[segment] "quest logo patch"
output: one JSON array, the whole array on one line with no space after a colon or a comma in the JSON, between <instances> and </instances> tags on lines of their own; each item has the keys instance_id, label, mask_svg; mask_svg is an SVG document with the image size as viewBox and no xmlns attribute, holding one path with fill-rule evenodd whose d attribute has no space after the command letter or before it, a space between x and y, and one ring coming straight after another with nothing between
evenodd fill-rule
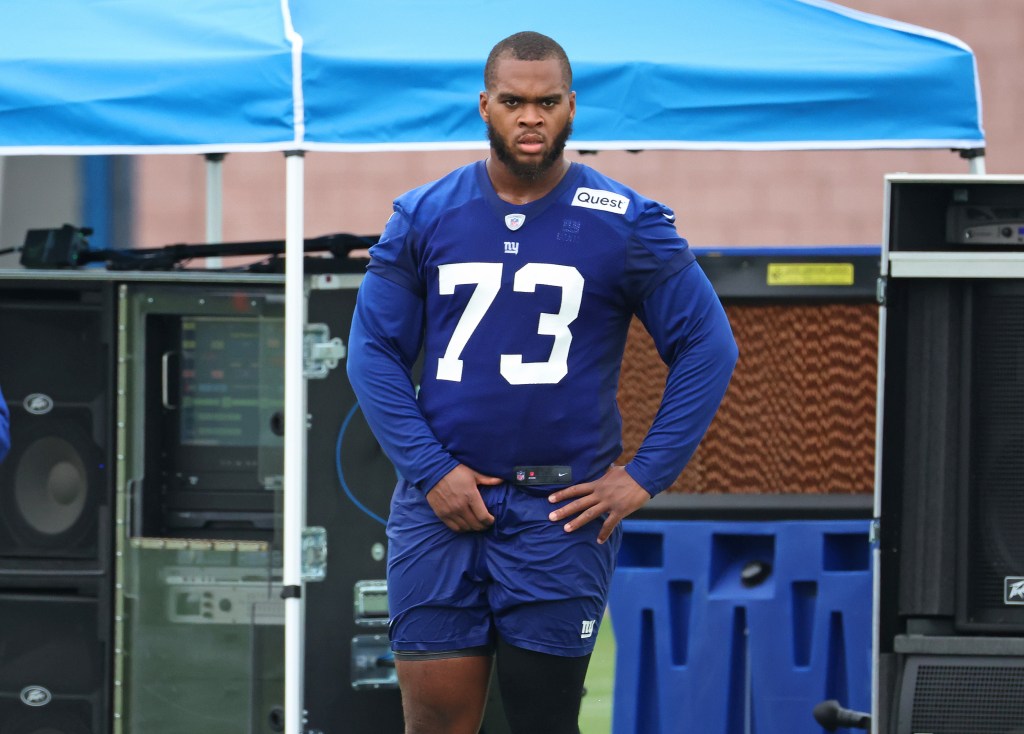
<instances>
[{"instance_id":1,"label":"quest logo patch","mask_svg":"<svg viewBox=\"0 0 1024 734\"><path fill-rule=\"evenodd\" d=\"M630 202L627 197L613 192L580 187L576 191L571 205L607 211L621 215L625 213Z\"/></svg>"}]
</instances>

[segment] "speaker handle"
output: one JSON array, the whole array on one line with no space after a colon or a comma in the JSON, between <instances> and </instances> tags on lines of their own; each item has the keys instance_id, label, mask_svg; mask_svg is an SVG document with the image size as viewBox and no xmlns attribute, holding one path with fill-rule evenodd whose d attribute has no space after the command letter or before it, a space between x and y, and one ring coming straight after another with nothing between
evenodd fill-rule
<instances>
[{"instance_id":1,"label":"speaker handle","mask_svg":"<svg viewBox=\"0 0 1024 734\"><path fill-rule=\"evenodd\" d=\"M178 356L175 351L167 351L162 355L161 362L161 401L164 408L168 410L174 410L179 406L171 403L170 385L171 375L171 360Z\"/></svg>"}]
</instances>

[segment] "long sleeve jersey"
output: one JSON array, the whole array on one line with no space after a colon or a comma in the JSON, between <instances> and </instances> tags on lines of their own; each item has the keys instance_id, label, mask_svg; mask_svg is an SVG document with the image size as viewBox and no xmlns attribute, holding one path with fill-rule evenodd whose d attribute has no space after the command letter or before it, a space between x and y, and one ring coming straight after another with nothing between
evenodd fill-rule
<instances>
[{"instance_id":1,"label":"long sleeve jersey","mask_svg":"<svg viewBox=\"0 0 1024 734\"><path fill-rule=\"evenodd\" d=\"M481 473L514 480L515 466L569 466L565 482L553 482L550 488L597 479L621 453L621 420L616 397L629 322L638 315L670 370L660 410L638 452L625 468L652 496L669 486L683 469L705 433L726 390L738 354L721 302L676 227L674 212L583 165L573 163L557 187L541 199L522 206L498 198L480 161L400 197L379 242L372 249L368 272L360 288L349 341L348 374L369 425L402 476L426 492L460 462ZM413 370L422 354L422 373Z\"/></svg>"}]
</instances>

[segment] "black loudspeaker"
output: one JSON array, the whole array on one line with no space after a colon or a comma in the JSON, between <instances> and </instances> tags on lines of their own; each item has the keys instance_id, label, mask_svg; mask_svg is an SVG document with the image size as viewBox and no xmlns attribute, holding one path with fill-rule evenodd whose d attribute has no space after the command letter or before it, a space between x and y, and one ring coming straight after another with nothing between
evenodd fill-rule
<instances>
[{"instance_id":1,"label":"black loudspeaker","mask_svg":"<svg viewBox=\"0 0 1024 734\"><path fill-rule=\"evenodd\" d=\"M105 690L109 643L106 605L96 598L58 594L10 593L0 590L0 700L0 734L89 734L106 731Z\"/></svg>"},{"instance_id":2,"label":"black loudspeaker","mask_svg":"<svg viewBox=\"0 0 1024 734\"><path fill-rule=\"evenodd\" d=\"M54 405L39 395L28 398L30 404L45 404L49 411L44 414L35 414L22 403L13 405L11 427L14 443L0 480L0 503L2 507L0 550L4 557L31 559L95 559L98 551L98 514L103 492L105 462L95 438L93 420L98 412L91 408Z\"/></svg>"},{"instance_id":3,"label":"black loudspeaker","mask_svg":"<svg viewBox=\"0 0 1024 734\"><path fill-rule=\"evenodd\" d=\"M977 281L967 289L968 328L965 334L966 353L970 355L964 398L966 405L965 438L967 461L960 504L965 509L961 532L961 545L957 619L959 628L968 631L991 631L1024 634L1024 533L1020 524L1024 517L1024 280L1000 281Z\"/></svg>"},{"instance_id":4,"label":"black loudspeaker","mask_svg":"<svg viewBox=\"0 0 1024 734\"><path fill-rule=\"evenodd\" d=\"M883 514L883 594L894 602L893 632L910 631L942 633L1024 635L1024 536L1019 529L1024 513L1024 278L894 279L887 295L881 475Z\"/></svg>"},{"instance_id":5,"label":"black loudspeaker","mask_svg":"<svg viewBox=\"0 0 1024 734\"><path fill-rule=\"evenodd\" d=\"M78 565L101 569L101 546L110 547L99 538L100 516L109 511L110 499L111 367L112 300L108 283L47 288L43 280L0 282L0 382L11 412L11 450L0 469L0 565L6 567L62 570L67 560L79 561Z\"/></svg>"},{"instance_id":6,"label":"black loudspeaker","mask_svg":"<svg viewBox=\"0 0 1024 734\"><path fill-rule=\"evenodd\" d=\"M1024 660L1010 657L913 655L905 662L900 697L899 723L894 734L914 734L921 731L936 734L1014 734L1024 731Z\"/></svg>"},{"instance_id":7,"label":"black loudspeaker","mask_svg":"<svg viewBox=\"0 0 1024 734\"><path fill-rule=\"evenodd\" d=\"M0 381L11 415L11 450L0 467L0 734L79 734L108 731L110 720L112 489L111 455L113 419L113 285L90 280L20 276L0 281Z\"/></svg>"},{"instance_id":8,"label":"black loudspeaker","mask_svg":"<svg viewBox=\"0 0 1024 734\"><path fill-rule=\"evenodd\" d=\"M917 177L905 174L887 177L887 246L883 253L879 434L876 497L880 512L877 574L878 682L875 717L880 732L957 732L961 734L1019 734L1024 731L1024 667L1019 663L1024 652L1024 446L1024 246L1024 222L994 221L1024 211L1024 177ZM986 217L985 228L957 214L966 209Z\"/></svg>"}]
</instances>

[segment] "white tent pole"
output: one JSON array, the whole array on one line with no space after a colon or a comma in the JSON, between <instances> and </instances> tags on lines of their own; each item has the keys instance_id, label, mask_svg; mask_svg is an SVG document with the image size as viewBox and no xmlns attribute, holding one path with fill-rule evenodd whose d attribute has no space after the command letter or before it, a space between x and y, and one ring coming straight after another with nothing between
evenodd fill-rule
<instances>
[{"instance_id":1,"label":"white tent pole","mask_svg":"<svg viewBox=\"0 0 1024 734\"><path fill-rule=\"evenodd\" d=\"M304 199L304 159L301 151L286 152L285 326L285 366L283 524L283 595L285 599L285 734L303 734L304 610L302 571L302 533L306 520L306 430L307 412L305 382L303 375L303 346L306 315L304 285L304 236L303 221Z\"/></svg>"},{"instance_id":2,"label":"white tent pole","mask_svg":"<svg viewBox=\"0 0 1024 734\"><path fill-rule=\"evenodd\" d=\"M958 151L960 156L968 161L970 174L977 174L982 175L986 173L985 158L986 149L983 147L978 148L962 149Z\"/></svg>"},{"instance_id":3,"label":"white tent pole","mask_svg":"<svg viewBox=\"0 0 1024 734\"><path fill-rule=\"evenodd\" d=\"M223 215L223 201L222 197L223 185L223 161L226 154L220 153L205 154L206 168L206 219L205 242L209 244L221 243L223 239L222 229ZM222 257L207 257L205 264L207 268L222 268Z\"/></svg>"},{"instance_id":4,"label":"white tent pole","mask_svg":"<svg viewBox=\"0 0 1024 734\"><path fill-rule=\"evenodd\" d=\"M3 221L2 219L3 207L4 175L6 156L0 155L0 235L2 235L2 227ZM2 244L1 240L0 244Z\"/></svg>"}]
</instances>

